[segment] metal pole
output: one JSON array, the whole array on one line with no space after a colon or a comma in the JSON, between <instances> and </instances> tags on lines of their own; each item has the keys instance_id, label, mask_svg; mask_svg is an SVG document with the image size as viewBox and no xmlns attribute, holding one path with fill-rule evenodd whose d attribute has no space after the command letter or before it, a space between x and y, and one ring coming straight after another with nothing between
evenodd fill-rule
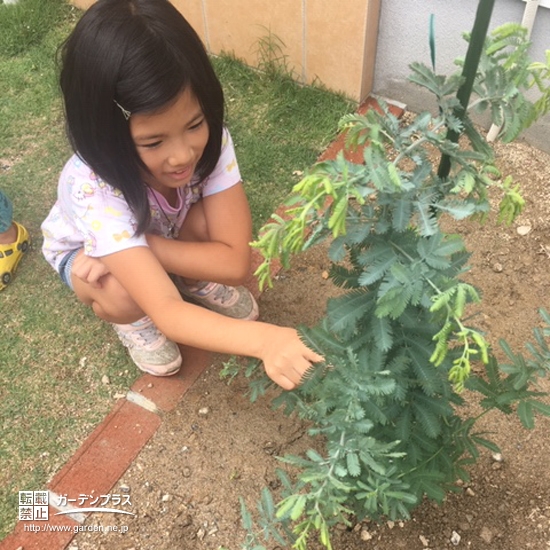
<instances>
[{"instance_id":1,"label":"metal pole","mask_svg":"<svg viewBox=\"0 0 550 550\"><path fill-rule=\"evenodd\" d=\"M460 104L455 113L457 117L463 120L467 109L478 67L494 6L495 0L480 0L478 6L473 28L471 34L462 74L465 79L457 94ZM447 179L450 172L451 162L448 155L443 155L438 170L438 176L442 179ZM459 133L449 130L447 136L449 140L455 143L458 142Z\"/></svg>"}]
</instances>

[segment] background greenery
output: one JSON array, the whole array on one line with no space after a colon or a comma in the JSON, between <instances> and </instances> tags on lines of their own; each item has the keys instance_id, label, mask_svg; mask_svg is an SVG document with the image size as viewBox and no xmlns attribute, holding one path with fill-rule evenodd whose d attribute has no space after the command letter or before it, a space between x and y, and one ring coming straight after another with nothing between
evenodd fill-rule
<instances>
[{"instance_id":1,"label":"background greenery","mask_svg":"<svg viewBox=\"0 0 550 550\"><path fill-rule=\"evenodd\" d=\"M0 5L0 187L14 202L15 219L27 227L33 239L33 249L21 264L15 282L0 294L0 319L2 350L0 354L0 539L13 528L17 514L17 490L41 490L113 406L117 394L122 395L139 375L112 331L77 301L42 257L40 226L55 199L58 175L70 152L64 133L62 110L57 86L55 59L56 50L82 13L63 0L22 0L16 5ZM256 231L299 179L297 172L306 170L333 138L341 115L354 109L354 105L342 97L317 88L300 87L289 78L285 68L258 73L228 55L212 60L225 88L228 111L228 123L236 145L241 170L251 205Z\"/></svg>"}]
</instances>

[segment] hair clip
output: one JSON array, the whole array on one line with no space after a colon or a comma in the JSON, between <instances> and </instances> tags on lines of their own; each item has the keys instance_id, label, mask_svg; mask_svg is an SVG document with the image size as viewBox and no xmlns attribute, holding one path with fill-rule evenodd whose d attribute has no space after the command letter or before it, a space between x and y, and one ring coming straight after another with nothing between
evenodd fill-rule
<instances>
[{"instance_id":1,"label":"hair clip","mask_svg":"<svg viewBox=\"0 0 550 550\"><path fill-rule=\"evenodd\" d=\"M129 119L131 115L131 112L125 109L115 100L113 100L116 105L118 106L121 111L123 115L126 120L130 120Z\"/></svg>"}]
</instances>

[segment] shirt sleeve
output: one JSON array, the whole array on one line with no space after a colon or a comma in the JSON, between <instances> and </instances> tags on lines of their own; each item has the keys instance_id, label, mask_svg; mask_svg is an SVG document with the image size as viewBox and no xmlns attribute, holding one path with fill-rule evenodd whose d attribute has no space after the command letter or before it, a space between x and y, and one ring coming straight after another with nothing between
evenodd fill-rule
<instances>
[{"instance_id":1,"label":"shirt sleeve","mask_svg":"<svg viewBox=\"0 0 550 550\"><path fill-rule=\"evenodd\" d=\"M224 128L223 132L221 154L218 162L212 174L208 177L202 190L202 195L207 196L215 194L225 190L235 185L241 181L241 176L238 165L233 142L230 134L228 130Z\"/></svg>"},{"instance_id":2,"label":"shirt sleeve","mask_svg":"<svg viewBox=\"0 0 550 550\"><path fill-rule=\"evenodd\" d=\"M80 235L85 254L94 257L99 257L137 246L148 246L144 235L136 236L137 223L134 215L120 191L107 184L98 178L91 172L87 172L84 177L80 174L66 182L62 199L65 215L69 217L76 231Z\"/></svg>"}]
</instances>

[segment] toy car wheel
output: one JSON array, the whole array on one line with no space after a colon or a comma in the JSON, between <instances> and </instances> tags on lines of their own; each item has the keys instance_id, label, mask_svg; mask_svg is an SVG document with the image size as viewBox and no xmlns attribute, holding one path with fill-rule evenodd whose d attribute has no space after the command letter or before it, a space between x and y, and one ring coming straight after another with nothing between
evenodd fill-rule
<instances>
[{"instance_id":1,"label":"toy car wheel","mask_svg":"<svg viewBox=\"0 0 550 550\"><path fill-rule=\"evenodd\" d=\"M19 249L24 253L26 253L29 247L29 244L27 240L25 240L19 245Z\"/></svg>"},{"instance_id":2,"label":"toy car wheel","mask_svg":"<svg viewBox=\"0 0 550 550\"><path fill-rule=\"evenodd\" d=\"M10 283L11 279L11 273L7 272L3 274L1 278L2 282L4 285L8 285Z\"/></svg>"}]
</instances>

